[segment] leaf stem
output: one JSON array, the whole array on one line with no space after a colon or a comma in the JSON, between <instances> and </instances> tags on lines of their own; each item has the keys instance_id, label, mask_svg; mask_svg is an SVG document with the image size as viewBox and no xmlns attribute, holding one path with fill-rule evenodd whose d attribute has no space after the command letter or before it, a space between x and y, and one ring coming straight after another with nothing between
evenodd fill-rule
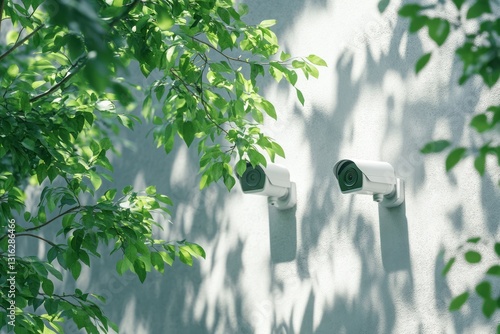
<instances>
[{"instance_id":1,"label":"leaf stem","mask_svg":"<svg viewBox=\"0 0 500 334\"><path fill-rule=\"evenodd\" d=\"M43 24L39 26L29 34L22 39L16 43L15 42L14 46L1 55L0 56L0 61L11 53L23 44L28 40L41 29L45 26ZM2 1L2 7L3 5L3 1L1 0L0 1Z\"/></svg>"}]
</instances>

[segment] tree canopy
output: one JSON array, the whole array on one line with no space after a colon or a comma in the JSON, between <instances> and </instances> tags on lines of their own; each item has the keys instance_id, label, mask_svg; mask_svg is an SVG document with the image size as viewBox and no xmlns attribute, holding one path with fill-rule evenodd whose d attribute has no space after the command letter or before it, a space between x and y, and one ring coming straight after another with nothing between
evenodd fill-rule
<instances>
[{"instance_id":1,"label":"tree canopy","mask_svg":"<svg viewBox=\"0 0 500 334\"><path fill-rule=\"evenodd\" d=\"M0 129L0 223L4 231L0 236L0 271L8 276L1 275L0 328L30 333L62 332L61 323L69 319L89 333L107 332L111 328L119 330L101 311L102 296L79 290L60 292L54 280L62 280L64 270L78 280L83 265L90 266L92 257L100 257L106 245L122 255L115 266L119 274L132 270L142 283L151 269L161 272L177 258L191 266L195 257L206 257L202 246L186 241L168 242L154 238L154 227L163 227L154 217L157 212L170 215L171 198L157 192L154 184L142 190L128 186L123 189L103 189L103 179L112 180L113 169L110 159L121 128L134 129L135 124L146 121L152 123L154 142L168 154L173 149L175 138L180 138L189 146L197 144L202 188L221 179L229 190L235 185L235 174L242 175L247 163L266 165L266 160L286 155L280 145L260 131L266 116L277 119L276 109L259 92L258 76L273 76L277 81L286 80L294 89L302 105L305 98L296 86L299 71L306 77L318 77L318 66L327 66L322 59L314 55L296 59L279 48L277 38L270 28L276 22L267 19L256 25L247 24L242 20L249 8L244 4L234 5L231 0L95 0L82 2L74 0L0 0L0 29L7 37L0 45ZM48 246L46 258L16 253L15 240L22 237L44 242ZM42 188L38 206L25 208L27 185ZM128 73L128 67L138 67L145 78L135 80ZM40 236L47 226L56 227L56 235ZM134 99L135 90L144 96L141 102ZM133 113L137 106L142 110L139 116Z\"/></svg>"}]
</instances>

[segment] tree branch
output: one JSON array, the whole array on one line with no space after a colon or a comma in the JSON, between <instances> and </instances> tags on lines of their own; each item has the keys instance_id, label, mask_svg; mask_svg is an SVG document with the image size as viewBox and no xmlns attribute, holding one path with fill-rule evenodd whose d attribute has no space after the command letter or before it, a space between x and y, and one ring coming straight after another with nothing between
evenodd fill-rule
<instances>
[{"instance_id":1,"label":"tree branch","mask_svg":"<svg viewBox=\"0 0 500 334\"><path fill-rule=\"evenodd\" d=\"M21 234L16 234L16 237L24 236L28 236L36 238L45 242L51 245L51 246L55 247L58 246L54 243L44 238L34 234L26 233L19 233Z\"/></svg>"},{"instance_id":2,"label":"tree branch","mask_svg":"<svg viewBox=\"0 0 500 334\"><path fill-rule=\"evenodd\" d=\"M30 99L30 102L34 102L48 95L49 95L58 89L74 75L78 72L81 67L81 66L86 60L86 55L84 55L77 59L77 60L68 70L61 81L60 81L52 87L43 93L40 94L35 96Z\"/></svg>"},{"instance_id":3,"label":"tree branch","mask_svg":"<svg viewBox=\"0 0 500 334\"><path fill-rule=\"evenodd\" d=\"M220 126L217 122L215 122L209 114L207 108L207 106L203 98L203 91L202 93L201 91L200 96L201 103L205 109L205 113L207 117L216 127L227 135L228 133L225 129ZM197 95L189 89L189 85L172 69L169 71L179 80L189 93L193 95L193 97Z\"/></svg>"},{"instance_id":4,"label":"tree branch","mask_svg":"<svg viewBox=\"0 0 500 334\"><path fill-rule=\"evenodd\" d=\"M29 34L22 39L16 43L15 42L14 46L1 55L0 56L0 61L11 53L16 49L23 44L28 40L36 33L45 26L43 24L39 26ZM0 1L2 1L2 7L3 5L3 0L1 0Z\"/></svg>"},{"instance_id":5,"label":"tree branch","mask_svg":"<svg viewBox=\"0 0 500 334\"><path fill-rule=\"evenodd\" d=\"M41 228L51 223L61 217L80 208L81 206L79 205L74 207L73 207L63 212L41 225L30 228L23 231L24 232L26 232L36 230Z\"/></svg>"},{"instance_id":6,"label":"tree branch","mask_svg":"<svg viewBox=\"0 0 500 334\"><path fill-rule=\"evenodd\" d=\"M230 60L247 64L251 64L250 62L239 58L232 57L226 54L210 44L193 36L191 36L192 39L198 42L206 45L211 49L218 53L224 57L228 60ZM269 63L263 63L259 65L269 65Z\"/></svg>"}]
</instances>

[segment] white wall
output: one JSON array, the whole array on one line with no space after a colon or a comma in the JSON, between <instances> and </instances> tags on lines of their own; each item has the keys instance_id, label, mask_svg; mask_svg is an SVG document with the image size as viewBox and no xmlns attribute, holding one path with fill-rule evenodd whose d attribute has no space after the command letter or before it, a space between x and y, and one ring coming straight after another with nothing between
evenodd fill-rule
<instances>
[{"instance_id":1,"label":"white wall","mask_svg":"<svg viewBox=\"0 0 500 334\"><path fill-rule=\"evenodd\" d=\"M245 195L236 187L229 194L219 185L200 193L197 189L196 152L179 143L175 152L167 158L145 138L146 126L141 133L126 133L137 149L124 149L124 157L118 161L115 177L123 185L135 182L137 186L153 184L176 200L172 223L162 236L168 240L187 239L202 244L208 257L190 268L177 264L163 276L153 273L142 286L133 275L124 275L121 282L110 275L105 262L84 274L80 286L106 295L111 303L104 308L125 333L490 333L495 322L488 324L480 314L480 301L475 299L460 313L449 313L447 309L450 299L482 278L477 270L464 273L460 263L445 280L440 274L446 260L461 243L471 236L499 237L499 172L494 160L489 161L486 175L481 179L474 170L470 157L448 174L444 171L445 154L422 156L418 150L432 139L450 138L459 145L480 142L467 125L473 114L498 101L499 91L487 93L474 81L460 88L457 84L461 69L454 61L453 52L459 36L451 36L444 47L434 52L429 65L416 77L413 65L423 53L437 49L424 34L407 36L408 22L397 17L398 2L393 2L383 15L379 14L375 2L309 0L249 1L253 15L248 18L255 23L268 18L278 18L277 30L282 46L294 55L318 54L328 62L329 67L321 70L320 80L298 81L307 100L303 108L289 87L269 81L262 83L265 94L276 106L280 120L267 122L265 128L286 149L287 159L280 162L289 168L293 179L297 183L298 201L296 208L283 212L268 207L265 197ZM341 195L332 172L332 165L341 158L357 158L389 161L406 182L406 202L399 209L380 209L370 196Z\"/></svg>"}]
</instances>

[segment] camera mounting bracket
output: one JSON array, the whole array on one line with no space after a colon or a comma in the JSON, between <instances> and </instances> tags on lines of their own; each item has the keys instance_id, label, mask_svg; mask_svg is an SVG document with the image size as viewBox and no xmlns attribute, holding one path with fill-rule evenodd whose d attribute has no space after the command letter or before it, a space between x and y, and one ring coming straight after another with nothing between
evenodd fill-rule
<instances>
[{"instance_id":1,"label":"camera mounting bracket","mask_svg":"<svg viewBox=\"0 0 500 334\"><path fill-rule=\"evenodd\" d=\"M396 178L396 184L394 190L391 194L387 195L384 195L382 199L379 203L379 205L390 208L392 207L396 207L400 205L404 202L405 198L405 191L404 182L401 178ZM375 199L375 194L374 196L374 201Z\"/></svg>"},{"instance_id":2,"label":"camera mounting bracket","mask_svg":"<svg viewBox=\"0 0 500 334\"><path fill-rule=\"evenodd\" d=\"M296 205L297 198L296 189L296 183L291 181L290 186L288 192L285 196L281 197L268 197L268 204L275 207L280 210L285 210L291 208Z\"/></svg>"}]
</instances>

